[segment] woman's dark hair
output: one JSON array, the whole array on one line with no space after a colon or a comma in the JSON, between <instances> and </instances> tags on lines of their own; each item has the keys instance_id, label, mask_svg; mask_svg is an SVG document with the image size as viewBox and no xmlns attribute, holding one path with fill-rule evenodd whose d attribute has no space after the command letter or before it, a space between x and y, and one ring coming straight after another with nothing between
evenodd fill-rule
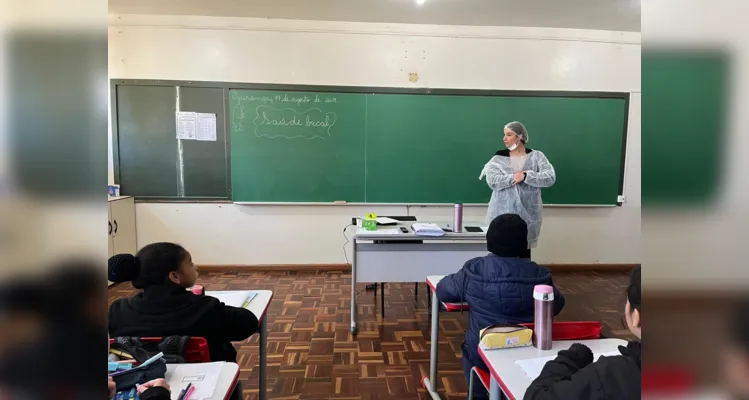
<instances>
[{"instance_id":1,"label":"woman's dark hair","mask_svg":"<svg viewBox=\"0 0 749 400\"><path fill-rule=\"evenodd\" d=\"M142 248L135 256L128 254L118 254L108 259L108 270L109 280L113 282L119 282L132 281L134 288L143 289L152 286L165 284L169 282L169 273L177 270L186 257L187 252L181 245L165 242L150 244Z\"/></svg>"},{"instance_id":2,"label":"woman's dark hair","mask_svg":"<svg viewBox=\"0 0 749 400\"><path fill-rule=\"evenodd\" d=\"M638 266L631 271L630 276L630 280L629 285L627 289L627 298L632 308L637 310L641 312L641 267Z\"/></svg>"}]
</instances>

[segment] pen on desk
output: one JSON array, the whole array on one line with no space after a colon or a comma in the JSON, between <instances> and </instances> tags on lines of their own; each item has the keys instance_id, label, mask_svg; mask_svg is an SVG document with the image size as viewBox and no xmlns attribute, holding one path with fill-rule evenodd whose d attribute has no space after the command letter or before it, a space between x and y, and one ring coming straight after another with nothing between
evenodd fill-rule
<instances>
[{"instance_id":1,"label":"pen on desk","mask_svg":"<svg viewBox=\"0 0 749 400\"><path fill-rule=\"evenodd\" d=\"M182 400L186 397L185 396L191 387L192 385L192 383L188 383L188 384L185 388L181 390L177 399L178 400Z\"/></svg>"},{"instance_id":2,"label":"pen on desk","mask_svg":"<svg viewBox=\"0 0 749 400\"><path fill-rule=\"evenodd\" d=\"M189 398L196 389L195 386L192 386L185 394L182 400L188 400Z\"/></svg>"}]
</instances>

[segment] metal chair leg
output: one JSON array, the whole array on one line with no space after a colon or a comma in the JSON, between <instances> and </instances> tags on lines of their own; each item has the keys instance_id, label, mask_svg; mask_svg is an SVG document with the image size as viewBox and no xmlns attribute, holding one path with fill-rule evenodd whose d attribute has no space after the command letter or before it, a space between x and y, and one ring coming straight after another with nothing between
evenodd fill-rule
<instances>
[{"instance_id":1,"label":"metal chair leg","mask_svg":"<svg viewBox=\"0 0 749 400\"><path fill-rule=\"evenodd\" d=\"M474 385L475 373L474 368L472 368L469 375L470 376L469 380L468 395L468 400L473 400L473 393Z\"/></svg>"},{"instance_id":2,"label":"metal chair leg","mask_svg":"<svg viewBox=\"0 0 749 400\"><path fill-rule=\"evenodd\" d=\"M428 311L428 315L431 316L431 307L432 295L432 291L430 287L427 287L428 292L427 295L427 303L428 303L427 307Z\"/></svg>"},{"instance_id":3,"label":"metal chair leg","mask_svg":"<svg viewBox=\"0 0 749 400\"><path fill-rule=\"evenodd\" d=\"M384 320L385 314L385 302L384 283L382 282L380 283L381 301L381 315Z\"/></svg>"}]
</instances>

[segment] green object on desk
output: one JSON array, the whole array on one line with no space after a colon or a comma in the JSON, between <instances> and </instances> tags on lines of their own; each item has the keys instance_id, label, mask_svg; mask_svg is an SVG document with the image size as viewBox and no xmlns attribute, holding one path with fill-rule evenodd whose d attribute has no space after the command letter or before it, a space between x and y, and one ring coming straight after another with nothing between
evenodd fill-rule
<instances>
[{"instance_id":1,"label":"green object on desk","mask_svg":"<svg viewBox=\"0 0 749 400\"><path fill-rule=\"evenodd\" d=\"M377 227L377 225L376 214L372 213L368 213L362 220L362 226L365 230L370 231L376 231Z\"/></svg>"}]
</instances>

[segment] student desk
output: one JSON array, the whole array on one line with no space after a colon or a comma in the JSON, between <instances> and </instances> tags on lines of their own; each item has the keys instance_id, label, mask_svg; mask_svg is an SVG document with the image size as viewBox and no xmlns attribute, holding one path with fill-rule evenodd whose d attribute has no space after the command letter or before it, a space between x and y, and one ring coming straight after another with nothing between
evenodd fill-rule
<instances>
[{"instance_id":1,"label":"student desk","mask_svg":"<svg viewBox=\"0 0 749 400\"><path fill-rule=\"evenodd\" d=\"M258 294L249 303L245 308L249 310L257 317L260 323L259 330L259 399L264 400L267 398L266 388L267 380L267 322L266 313L270 302L273 296L273 292L268 290L254 290L252 291L206 291L204 295L216 297L221 299L223 294L235 294L239 292L254 292ZM226 304L233 306L241 306L241 304Z\"/></svg>"},{"instance_id":2,"label":"student desk","mask_svg":"<svg viewBox=\"0 0 749 400\"><path fill-rule=\"evenodd\" d=\"M521 399L532 381L515 362L519 360L544 357L556 356L559 351L567 349L574 343L582 343L589 347L594 354L617 351L619 345L626 345L627 341L620 339L596 339L592 340L576 340L554 341L551 350L539 350L532 346L507 349L485 351L479 346L479 354L490 370L491 379L490 400L499 400L503 393L509 400Z\"/></svg>"},{"instance_id":3,"label":"student desk","mask_svg":"<svg viewBox=\"0 0 749 400\"><path fill-rule=\"evenodd\" d=\"M239 371L239 366L235 363L230 363L226 362L223 366L220 373L216 387L210 400L224 400L229 399L238 381ZM165 375L165 379L170 386L179 387L178 383L170 382L172 372L180 364L167 364L167 371ZM172 392L172 398L176 398L176 394Z\"/></svg>"},{"instance_id":4,"label":"student desk","mask_svg":"<svg viewBox=\"0 0 749 400\"><path fill-rule=\"evenodd\" d=\"M467 303L440 303L437 298L436 291L436 287L439 282L445 275L433 275L426 278L426 282L432 293L431 331L430 362L429 377L422 377L422 384L433 399L440 399L437 389L438 376L438 350L439 328L439 304L443 304L448 312L465 310L469 309Z\"/></svg>"},{"instance_id":5,"label":"student desk","mask_svg":"<svg viewBox=\"0 0 749 400\"><path fill-rule=\"evenodd\" d=\"M409 221L397 225L377 226L379 231L365 231L361 228L353 227L352 249L351 305L351 333L355 335L359 332L356 321L356 283L361 282L421 282L427 275L442 275L457 272L469 259L487 255L485 232L469 233L447 233L441 237L416 236L411 229L413 222ZM382 230L399 230L401 226L406 227L410 233L383 234ZM483 224L466 222L463 226L482 226ZM405 243L373 243L374 241L405 242ZM407 243L409 241L424 241L421 243ZM437 223L441 227L445 227L449 224Z\"/></svg>"}]
</instances>

